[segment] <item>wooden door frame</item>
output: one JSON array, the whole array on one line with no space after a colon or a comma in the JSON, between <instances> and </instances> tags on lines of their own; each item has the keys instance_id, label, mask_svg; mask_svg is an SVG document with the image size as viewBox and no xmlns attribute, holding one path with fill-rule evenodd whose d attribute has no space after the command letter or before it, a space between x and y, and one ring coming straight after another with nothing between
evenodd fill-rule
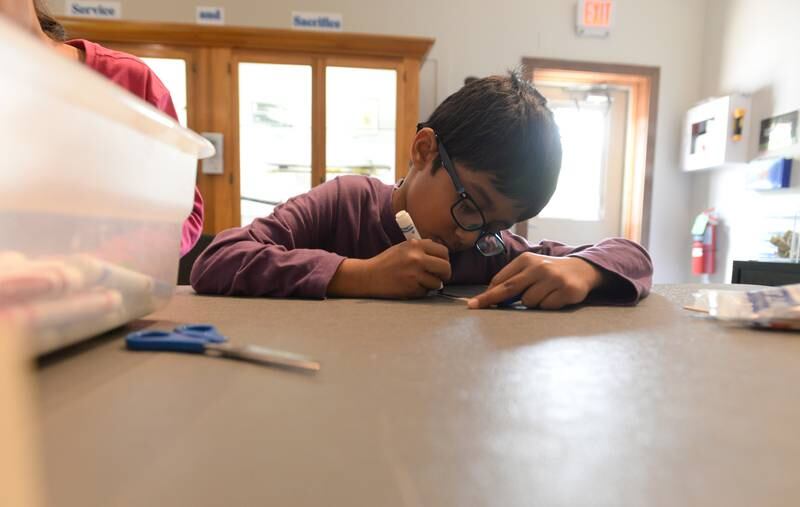
<instances>
[{"instance_id":1,"label":"wooden door frame","mask_svg":"<svg viewBox=\"0 0 800 507\"><path fill-rule=\"evenodd\" d=\"M240 127L241 123L239 97L239 63L266 63L296 65L309 65L312 69L312 126L316 120L317 97L315 88L316 84L313 74L316 68L317 58L313 55L253 50L254 49L232 49L230 57L231 88L230 99L230 133L233 146L240 146ZM236 210L233 216L238 216L241 222L241 187L240 183L241 169L240 150L236 149L232 152L233 167L237 168L237 182L231 190L232 203ZM319 169L320 163L318 156L320 142L324 148L324 131L321 138L318 129L312 127L311 154L311 181L316 181L315 174Z\"/></svg>"},{"instance_id":2,"label":"wooden door frame","mask_svg":"<svg viewBox=\"0 0 800 507\"><path fill-rule=\"evenodd\" d=\"M331 66L350 66L362 68L387 69L397 71L397 93L395 173L398 179L406 176L409 156L408 149L401 149L402 146L410 146L411 138L406 132L409 128L407 119L401 116L404 111L401 95L407 93L404 76L404 60L395 57L351 56L297 53L289 52L260 51L248 49L233 49L231 59L232 68L231 117L232 121L231 126L233 145L238 147L240 136L239 127L240 123L238 98L239 82L238 64L244 62L301 65L309 65L312 70L312 127L312 133L311 174L310 187L325 183L327 173L326 112L326 67ZM239 152L234 150L234 166L241 170ZM241 188L237 185L233 190L234 199L241 200Z\"/></svg>"},{"instance_id":3,"label":"wooden door frame","mask_svg":"<svg viewBox=\"0 0 800 507\"><path fill-rule=\"evenodd\" d=\"M552 83L564 82L590 84L604 84L628 87L631 91L629 120L626 135L626 149L623 192L622 229L623 236L638 242L647 247L649 239L651 212L660 71L659 67L536 58L523 58L522 63L526 77L534 83L538 81ZM518 233L523 226L527 237L527 223L517 228Z\"/></svg>"},{"instance_id":4,"label":"wooden door frame","mask_svg":"<svg viewBox=\"0 0 800 507\"><path fill-rule=\"evenodd\" d=\"M232 55L237 51L246 50L275 54L312 56L315 60L314 87L312 91L312 110L316 111L313 121L322 125L322 134L314 134L312 141L312 182L319 182L324 172L325 157L324 118L325 99L324 80L324 59L329 58L358 59L388 63L398 69L396 173L399 178L405 175L410 157L410 146L418 119L419 103L419 69L435 40L429 38L240 27L86 19L64 17L59 19L70 38L82 38L113 47L144 48L155 56L159 50L164 57L170 51L188 51L195 56L188 93L201 100L189 106L190 125L194 130L220 132L224 135L224 167L233 168L222 175L198 174L198 185L207 204L204 232L212 234L239 224L240 211L238 154L235 147L233 115L229 114L233 97L239 94L233 87Z\"/></svg>"},{"instance_id":5,"label":"wooden door frame","mask_svg":"<svg viewBox=\"0 0 800 507\"><path fill-rule=\"evenodd\" d=\"M416 107L417 113L411 122L405 115L406 111L405 104L407 90L405 74L407 70L405 61L399 58L389 58L334 56L322 58L322 66L370 68L396 70L396 95L395 174L398 180L404 177L407 173L410 156L410 146L412 137L409 136L409 131L415 133L419 107L418 99ZM326 118L324 96L326 95L324 68L321 94L323 95L323 122ZM323 152L323 161L327 155ZM319 183L325 182L321 179Z\"/></svg>"}]
</instances>

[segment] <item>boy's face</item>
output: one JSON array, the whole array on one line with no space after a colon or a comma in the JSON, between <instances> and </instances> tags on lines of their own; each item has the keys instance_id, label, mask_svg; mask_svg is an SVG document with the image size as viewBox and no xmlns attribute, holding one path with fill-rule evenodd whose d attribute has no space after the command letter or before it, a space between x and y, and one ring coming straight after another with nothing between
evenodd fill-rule
<instances>
[{"instance_id":1,"label":"boy's face","mask_svg":"<svg viewBox=\"0 0 800 507\"><path fill-rule=\"evenodd\" d=\"M458 226L451 213L451 208L460 198L453 180L443 166L433 167L438 156L437 141L432 129L426 128L419 131L412 147L413 174L405 181L404 186L408 185L405 197L405 208L410 213L421 236L445 245L451 253L472 249L482 231L468 231ZM464 188L483 214L486 224L483 231L492 233L510 228L522 212L522 207L496 190L491 177L491 172L473 171L455 161L454 169Z\"/></svg>"}]
</instances>

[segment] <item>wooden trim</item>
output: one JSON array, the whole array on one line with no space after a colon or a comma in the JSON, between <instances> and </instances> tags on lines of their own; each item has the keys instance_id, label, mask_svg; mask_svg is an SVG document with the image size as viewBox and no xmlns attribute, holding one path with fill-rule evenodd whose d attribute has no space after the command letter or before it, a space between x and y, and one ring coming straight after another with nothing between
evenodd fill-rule
<instances>
[{"instance_id":1,"label":"wooden trim","mask_svg":"<svg viewBox=\"0 0 800 507\"><path fill-rule=\"evenodd\" d=\"M311 187L316 186L325 182L327 170L326 143L327 118L326 113L326 62L324 58L315 58L313 67L312 88L312 152Z\"/></svg>"},{"instance_id":2,"label":"wooden trim","mask_svg":"<svg viewBox=\"0 0 800 507\"><path fill-rule=\"evenodd\" d=\"M204 232L213 234L238 224L236 220L240 215L239 174L234 169L238 163L238 144L232 124L238 117L238 107L233 108L237 95L233 81L230 77L231 50L226 48L213 48L199 51L199 61L196 85L199 99L196 103L198 117L194 127L199 131L221 132L224 137L223 160L224 174L218 175L198 174L198 185L205 202L210 203L205 209Z\"/></svg>"},{"instance_id":3,"label":"wooden trim","mask_svg":"<svg viewBox=\"0 0 800 507\"><path fill-rule=\"evenodd\" d=\"M256 63L275 64L298 65L304 65L313 66L316 60L312 55L275 52L259 51L247 49L235 49L233 56L233 63L237 65L240 63Z\"/></svg>"},{"instance_id":4,"label":"wooden trim","mask_svg":"<svg viewBox=\"0 0 800 507\"><path fill-rule=\"evenodd\" d=\"M648 119L644 179L641 198L642 206L641 230L642 244L647 247L649 242L652 212L652 202L655 156L656 130L658 115L658 103L660 79L660 68L653 68L653 71L648 80L649 86L649 90L643 91L643 97L647 91L648 103Z\"/></svg>"},{"instance_id":5,"label":"wooden trim","mask_svg":"<svg viewBox=\"0 0 800 507\"><path fill-rule=\"evenodd\" d=\"M416 126L419 121L419 82L421 62L415 59L405 59L402 70L398 75L398 100L396 147L396 176L398 180L406 176L411 160L411 145L416 134Z\"/></svg>"},{"instance_id":6,"label":"wooden trim","mask_svg":"<svg viewBox=\"0 0 800 507\"><path fill-rule=\"evenodd\" d=\"M404 99L407 88L407 71L403 65L398 71L396 77L396 96L395 127L395 181L398 181L406 176L408 167L404 164L406 157L402 156L408 152L408 144L406 131L407 119L407 110L404 103Z\"/></svg>"},{"instance_id":7,"label":"wooden trim","mask_svg":"<svg viewBox=\"0 0 800 507\"><path fill-rule=\"evenodd\" d=\"M399 71L403 61L403 58L387 57L380 58L376 57L352 57L332 56L326 58L325 62L326 66L339 67L348 67L361 68L378 69L395 70Z\"/></svg>"},{"instance_id":8,"label":"wooden trim","mask_svg":"<svg viewBox=\"0 0 800 507\"><path fill-rule=\"evenodd\" d=\"M387 56L424 60L435 40L428 38L345 33L337 33L227 26L201 26L192 24L139 22L135 21L89 20L82 18L59 17L70 38L83 38L95 41L108 41L141 44L162 44L180 46L244 48L282 52L323 53L330 55Z\"/></svg>"},{"instance_id":9,"label":"wooden trim","mask_svg":"<svg viewBox=\"0 0 800 507\"><path fill-rule=\"evenodd\" d=\"M408 129L411 122L408 118L412 118L415 126L418 113L408 114L411 108L418 112L419 107L418 103L419 61L413 58L398 59L394 58L364 58L333 56L325 59L325 66L396 70L396 112L395 135L395 180L404 177L407 172L408 157L407 153L411 140L408 135ZM409 76L417 83L416 90L411 90L414 86L407 85Z\"/></svg>"},{"instance_id":10,"label":"wooden trim","mask_svg":"<svg viewBox=\"0 0 800 507\"><path fill-rule=\"evenodd\" d=\"M227 93L228 101L226 109L217 111L219 125L224 125L226 136L231 141L225 144L227 152L225 159L228 166L228 194L230 201L228 206L230 226L218 224L218 231L231 227L238 227L241 223L241 181L240 158L239 119L240 104L239 97L238 68L233 68L233 50L226 48L221 48L219 55L219 60L216 66L218 75L226 75L228 86ZM220 105L224 103L224 98L219 98ZM222 203L218 199L217 206ZM216 51L212 47L211 51Z\"/></svg>"},{"instance_id":11,"label":"wooden trim","mask_svg":"<svg viewBox=\"0 0 800 507\"><path fill-rule=\"evenodd\" d=\"M249 49L234 50L233 64L236 68L235 101L233 106L237 112L237 122L234 126L236 133L236 146L239 146L239 135L240 123L238 117L239 104L238 93L238 63L253 63L299 65L306 65L311 67L312 77L312 87L311 98L312 102L311 163L309 186L312 187L324 182L325 178L324 164L325 158L325 105L324 58L318 56L303 54L258 51ZM236 169L241 175L241 162L237 155ZM320 79L320 68L322 71Z\"/></svg>"},{"instance_id":12,"label":"wooden trim","mask_svg":"<svg viewBox=\"0 0 800 507\"><path fill-rule=\"evenodd\" d=\"M116 43L113 42L105 45L107 48L132 54L141 57L172 58L180 58L188 60L194 56L195 52L194 48L178 48L169 46L165 46L161 44L138 44Z\"/></svg>"},{"instance_id":13,"label":"wooden trim","mask_svg":"<svg viewBox=\"0 0 800 507\"><path fill-rule=\"evenodd\" d=\"M60 18L70 38L83 38L134 54L184 58L191 54L191 73L187 78L189 109L187 113L189 127L197 131L221 132L224 136L224 175L198 174L197 183L206 204L204 232L212 234L240 224L241 216L240 162L239 143L238 62L305 64L312 66L312 158L311 187L324 182L326 171L326 154L325 65L332 65L393 69L397 70L396 176L403 177L407 170L408 152L418 114L419 102L419 67L432 46L434 39L357 34L331 33L238 27L219 27L188 24L88 20L81 18Z\"/></svg>"},{"instance_id":14,"label":"wooden trim","mask_svg":"<svg viewBox=\"0 0 800 507\"><path fill-rule=\"evenodd\" d=\"M623 197L623 217L622 230L625 237L637 241L646 247L649 241L657 117L660 69L655 67L533 58L523 58L523 65L526 74L534 83L544 81L557 84L561 82L596 84L605 84L628 87L631 91L630 106L631 113L626 140L626 161Z\"/></svg>"},{"instance_id":15,"label":"wooden trim","mask_svg":"<svg viewBox=\"0 0 800 507\"><path fill-rule=\"evenodd\" d=\"M628 78L634 79L638 77L657 78L661 70L657 67L621 64L566 60L542 58L538 58L524 57L522 63L523 68L526 75L530 76L534 70L542 70L546 69L566 71L575 71L587 73L593 73L614 74Z\"/></svg>"}]
</instances>

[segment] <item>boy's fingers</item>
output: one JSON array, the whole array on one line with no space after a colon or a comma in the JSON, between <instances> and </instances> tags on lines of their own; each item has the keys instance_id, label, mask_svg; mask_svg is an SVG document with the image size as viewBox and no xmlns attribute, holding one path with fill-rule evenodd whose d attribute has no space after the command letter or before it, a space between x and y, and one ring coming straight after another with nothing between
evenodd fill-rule
<instances>
[{"instance_id":1,"label":"boy's fingers","mask_svg":"<svg viewBox=\"0 0 800 507\"><path fill-rule=\"evenodd\" d=\"M436 276L441 281L448 281L451 277L451 266L448 260L445 260L438 257L430 256L426 256L424 260L424 269L429 273Z\"/></svg>"},{"instance_id":2,"label":"boy's fingers","mask_svg":"<svg viewBox=\"0 0 800 507\"><path fill-rule=\"evenodd\" d=\"M539 307L543 309L550 310L556 310L562 308L568 304L568 302L563 292L557 290L552 292L548 295L539 303Z\"/></svg>"},{"instance_id":3,"label":"boy's fingers","mask_svg":"<svg viewBox=\"0 0 800 507\"><path fill-rule=\"evenodd\" d=\"M545 280L531 286L524 294L521 300L522 304L530 308L534 308L541 305L541 303L555 293L558 289L558 285L552 281Z\"/></svg>"},{"instance_id":4,"label":"boy's fingers","mask_svg":"<svg viewBox=\"0 0 800 507\"><path fill-rule=\"evenodd\" d=\"M489 288L502 283L518 273L527 270L537 270L542 264L546 262L546 256L528 253L524 253L516 257L495 275L490 282Z\"/></svg>"},{"instance_id":5,"label":"boy's fingers","mask_svg":"<svg viewBox=\"0 0 800 507\"><path fill-rule=\"evenodd\" d=\"M468 302L468 306L473 309L484 308L500 303L508 299L518 295L526 289L525 281L522 273L518 273L505 281L488 289L482 293L472 298Z\"/></svg>"},{"instance_id":6,"label":"boy's fingers","mask_svg":"<svg viewBox=\"0 0 800 507\"><path fill-rule=\"evenodd\" d=\"M521 257L516 257L499 271L490 281L489 286L491 288L504 282L524 269L524 265L522 261L520 261Z\"/></svg>"},{"instance_id":7,"label":"boy's fingers","mask_svg":"<svg viewBox=\"0 0 800 507\"><path fill-rule=\"evenodd\" d=\"M449 251L445 246L428 239L420 240L420 244L427 255L431 255L442 259L449 260Z\"/></svg>"},{"instance_id":8,"label":"boy's fingers","mask_svg":"<svg viewBox=\"0 0 800 507\"><path fill-rule=\"evenodd\" d=\"M418 283L423 287L428 290L437 290L441 288L442 282L440 278L429 273L425 272L420 274L417 279Z\"/></svg>"}]
</instances>

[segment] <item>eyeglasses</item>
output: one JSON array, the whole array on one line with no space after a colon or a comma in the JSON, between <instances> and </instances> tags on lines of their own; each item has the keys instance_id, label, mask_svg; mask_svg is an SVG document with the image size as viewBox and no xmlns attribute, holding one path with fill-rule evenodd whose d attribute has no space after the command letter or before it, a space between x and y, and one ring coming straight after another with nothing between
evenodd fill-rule
<instances>
[{"instance_id":1,"label":"eyeglasses","mask_svg":"<svg viewBox=\"0 0 800 507\"><path fill-rule=\"evenodd\" d=\"M486 225L485 217L481 209L466 191L455 171L454 166L440 138L436 133L438 152L444 168L450 177L459 196L457 200L451 207L451 215L455 222L461 229L471 232L482 231L475 244L476 247L481 254L488 257L497 255L505 252L505 245L499 234L485 231ZM418 124L417 130L423 128L425 124Z\"/></svg>"}]
</instances>

